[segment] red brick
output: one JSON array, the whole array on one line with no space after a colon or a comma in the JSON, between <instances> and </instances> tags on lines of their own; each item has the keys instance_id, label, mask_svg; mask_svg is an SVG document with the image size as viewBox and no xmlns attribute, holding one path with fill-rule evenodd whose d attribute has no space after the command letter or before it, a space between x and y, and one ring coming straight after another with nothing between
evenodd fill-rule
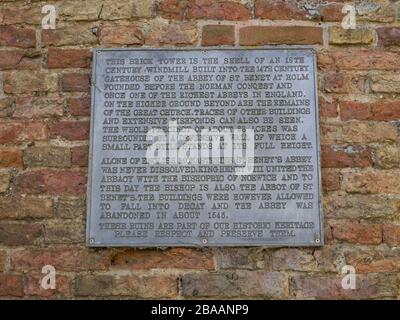
<instances>
[{"instance_id":1,"label":"red brick","mask_svg":"<svg viewBox=\"0 0 400 320\"><path fill-rule=\"evenodd\" d=\"M325 98L321 96L319 96L318 100L319 112L319 116L322 117L333 117L333 118L337 117L338 114L337 109L337 103L336 99L332 99L332 101L330 101Z\"/></svg>"},{"instance_id":2,"label":"red brick","mask_svg":"<svg viewBox=\"0 0 400 320\"><path fill-rule=\"evenodd\" d=\"M90 97L80 97L78 98L72 98L68 99L67 103L69 110L70 114L73 116L90 116L91 102L91 101Z\"/></svg>"},{"instance_id":3,"label":"red brick","mask_svg":"<svg viewBox=\"0 0 400 320\"><path fill-rule=\"evenodd\" d=\"M196 23L191 21L187 22L168 22L164 20L156 20L150 24L150 30L146 35L145 44L151 46L174 45L180 46L185 45L192 45L197 43L198 35L198 28Z\"/></svg>"},{"instance_id":4,"label":"red brick","mask_svg":"<svg viewBox=\"0 0 400 320\"><path fill-rule=\"evenodd\" d=\"M86 175L84 172L68 170L54 170L42 169L35 171L28 171L21 174L16 178L16 191L23 194L40 194L44 193L52 195L81 195L86 193Z\"/></svg>"},{"instance_id":5,"label":"red brick","mask_svg":"<svg viewBox=\"0 0 400 320\"><path fill-rule=\"evenodd\" d=\"M319 11L321 21L328 22L342 21L345 14L342 13L343 4L339 3L330 3L326 4L323 4L318 7L318 11Z\"/></svg>"},{"instance_id":6,"label":"red brick","mask_svg":"<svg viewBox=\"0 0 400 320\"><path fill-rule=\"evenodd\" d=\"M17 94L42 95L45 93L53 93L58 92L58 74L51 72L31 70L19 70L5 73L3 78L4 82L3 88L5 93L12 94Z\"/></svg>"},{"instance_id":7,"label":"red brick","mask_svg":"<svg viewBox=\"0 0 400 320\"><path fill-rule=\"evenodd\" d=\"M293 285L293 294L295 298L300 299L310 298L317 299L367 299L383 297L396 297L398 284L397 275L385 275L374 274L370 275L357 275L356 282L356 289L352 290L342 288L342 282L343 276L323 275L297 275L291 278Z\"/></svg>"},{"instance_id":8,"label":"red brick","mask_svg":"<svg viewBox=\"0 0 400 320\"><path fill-rule=\"evenodd\" d=\"M274 0L256 0L255 5L255 17L257 18L273 20L307 20L313 18L301 4L297 4L296 1Z\"/></svg>"},{"instance_id":9,"label":"red brick","mask_svg":"<svg viewBox=\"0 0 400 320\"><path fill-rule=\"evenodd\" d=\"M0 220L31 220L36 219L51 218L53 215L53 202L51 198L47 198L32 196L2 196L0 199Z\"/></svg>"},{"instance_id":10,"label":"red brick","mask_svg":"<svg viewBox=\"0 0 400 320\"><path fill-rule=\"evenodd\" d=\"M52 29L42 30L42 46L71 46L86 45L93 46L99 43L97 37L93 32L91 25L83 25L78 24L74 25L69 25L65 27L57 27L56 29Z\"/></svg>"},{"instance_id":11,"label":"red brick","mask_svg":"<svg viewBox=\"0 0 400 320\"><path fill-rule=\"evenodd\" d=\"M90 126L88 121L60 121L62 122L57 122L50 125L50 137L54 138L59 136L68 140L84 140L88 139L89 135Z\"/></svg>"},{"instance_id":12,"label":"red brick","mask_svg":"<svg viewBox=\"0 0 400 320\"><path fill-rule=\"evenodd\" d=\"M400 194L400 184L398 183L400 178L400 170L385 170L367 169L359 172L358 171L354 172L352 171L343 173L343 186L346 191L350 193L375 194L378 193L396 194Z\"/></svg>"},{"instance_id":13,"label":"red brick","mask_svg":"<svg viewBox=\"0 0 400 320\"><path fill-rule=\"evenodd\" d=\"M0 149L0 169L3 168L12 168L10 167L17 168L21 168L23 167L22 158L22 150L14 148L4 148Z\"/></svg>"},{"instance_id":14,"label":"red brick","mask_svg":"<svg viewBox=\"0 0 400 320\"><path fill-rule=\"evenodd\" d=\"M31 28L27 28L11 26L0 26L0 46L16 47L23 48L34 48L36 45L36 34L35 30Z\"/></svg>"},{"instance_id":15,"label":"red brick","mask_svg":"<svg viewBox=\"0 0 400 320\"><path fill-rule=\"evenodd\" d=\"M74 147L71 149L72 153L72 157L71 164L77 166L83 167L87 167L88 166L89 148L88 146L77 146L79 147Z\"/></svg>"},{"instance_id":16,"label":"red brick","mask_svg":"<svg viewBox=\"0 0 400 320\"><path fill-rule=\"evenodd\" d=\"M0 222L0 244L8 246L12 246L33 245L37 244L41 239L43 235L43 225L39 223L26 223L22 224L20 223L16 223Z\"/></svg>"},{"instance_id":17,"label":"red brick","mask_svg":"<svg viewBox=\"0 0 400 320\"><path fill-rule=\"evenodd\" d=\"M338 221L330 223L333 230L333 237L337 240L352 243L366 245L380 244L382 241L382 225L378 224L364 224L356 223L348 221Z\"/></svg>"},{"instance_id":18,"label":"red brick","mask_svg":"<svg viewBox=\"0 0 400 320\"><path fill-rule=\"evenodd\" d=\"M0 51L0 70L4 70L17 69L19 70L24 69L28 69L32 70L39 69L41 65L40 56L40 52L36 52L31 54L23 51L18 51L12 50L14 51Z\"/></svg>"},{"instance_id":19,"label":"red brick","mask_svg":"<svg viewBox=\"0 0 400 320\"><path fill-rule=\"evenodd\" d=\"M25 296L30 296L50 298L51 297L70 297L72 294L72 281L70 277L62 275L56 274L56 281L55 285L56 285L55 289L43 289L41 284L43 278L47 275L40 273L30 273L25 276L23 280L24 288L24 292Z\"/></svg>"},{"instance_id":20,"label":"red brick","mask_svg":"<svg viewBox=\"0 0 400 320\"><path fill-rule=\"evenodd\" d=\"M378 46L396 46L400 45L400 27L380 27L376 29L378 41Z\"/></svg>"},{"instance_id":21,"label":"red brick","mask_svg":"<svg viewBox=\"0 0 400 320\"><path fill-rule=\"evenodd\" d=\"M188 15L188 19L199 19L222 20L247 20L251 18L251 13L249 9L244 5L240 3L229 1L202 0L201 0L189 0Z\"/></svg>"},{"instance_id":22,"label":"red brick","mask_svg":"<svg viewBox=\"0 0 400 320\"><path fill-rule=\"evenodd\" d=\"M0 274L0 296L5 296L22 297L23 295L23 280L21 275L17 275L3 274L4 273Z\"/></svg>"},{"instance_id":23,"label":"red brick","mask_svg":"<svg viewBox=\"0 0 400 320\"><path fill-rule=\"evenodd\" d=\"M100 30L99 40L101 44L114 45L136 45L143 44L144 40L144 36L141 29L135 25L125 25L121 26L103 26Z\"/></svg>"},{"instance_id":24,"label":"red brick","mask_svg":"<svg viewBox=\"0 0 400 320\"><path fill-rule=\"evenodd\" d=\"M235 33L234 26L222 25L207 25L203 27L202 34L202 45L205 46L228 45L235 45Z\"/></svg>"},{"instance_id":25,"label":"red brick","mask_svg":"<svg viewBox=\"0 0 400 320\"><path fill-rule=\"evenodd\" d=\"M213 256L211 252L190 249L188 248L175 248L161 251L151 250L129 250L117 253L113 259L113 266L120 268L124 268L137 270L140 269L169 269L173 268L178 269L214 269L214 265Z\"/></svg>"},{"instance_id":26,"label":"red brick","mask_svg":"<svg viewBox=\"0 0 400 320\"><path fill-rule=\"evenodd\" d=\"M346 74L339 72L331 72L324 75L324 83L325 91L331 93L364 93L366 85L365 86L366 81L366 77L359 75Z\"/></svg>"},{"instance_id":27,"label":"red brick","mask_svg":"<svg viewBox=\"0 0 400 320\"><path fill-rule=\"evenodd\" d=\"M323 169L322 172L322 188L326 191L330 191L339 190L341 182L340 175L339 171L331 169Z\"/></svg>"},{"instance_id":28,"label":"red brick","mask_svg":"<svg viewBox=\"0 0 400 320\"><path fill-rule=\"evenodd\" d=\"M63 114L64 104L64 100L61 98L34 97L27 96L17 97L16 102L16 106L15 111L13 115L16 118L38 118L61 117Z\"/></svg>"},{"instance_id":29,"label":"red brick","mask_svg":"<svg viewBox=\"0 0 400 320\"><path fill-rule=\"evenodd\" d=\"M90 88L90 75L88 74L69 73L67 74L63 74L62 77L61 85L62 91L67 92L89 92Z\"/></svg>"},{"instance_id":30,"label":"red brick","mask_svg":"<svg viewBox=\"0 0 400 320\"><path fill-rule=\"evenodd\" d=\"M384 242L388 244L389 246L394 247L400 246L400 225L388 224L384 224L383 227L383 236Z\"/></svg>"},{"instance_id":31,"label":"red brick","mask_svg":"<svg viewBox=\"0 0 400 320\"><path fill-rule=\"evenodd\" d=\"M389 52L378 50L355 50L345 49L347 50L335 51L323 51L318 53L318 67L327 70L352 70L359 71L363 70L367 71L372 70L399 70L400 68L398 62L400 58L400 54L395 52Z\"/></svg>"},{"instance_id":32,"label":"red brick","mask_svg":"<svg viewBox=\"0 0 400 320\"><path fill-rule=\"evenodd\" d=\"M400 119L400 102L396 101L386 101L370 103L365 103L350 101L343 101L339 103L340 111L340 115L341 119L345 121L354 119L359 120L372 120L385 121L396 120Z\"/></svg>"},{"instance_id":33,"label":"red brick","mask_svg":"<svg viewBox=\"0 0 400 320\"><path fill-rule=\"evenodd\" d=\"M36 123L32 122L26 123L14 122L12 123L0 123L0 143L12 143L29 141L33 141L46 140L48 137L48 129L45 123Z\"/></svg>"},{"instance_id":34,"label":"red brick","mask_svg":"<svg viewBox=\"0 0 400 320\"><path fill-rule=\"evenodd\" d=\"M187 2L186 1L176 0L160 0L162 1L158 1L158 6L157 11L160 16L166 19L168 19L183 20L187 6Z\"/></svg>"},{"instance_id":35,"label":"red brick","mask_svg":"<svg viewBox=\"0 0 400 320\"><path fill-rule=\"evenodd\" d=\"M52 265L59 271L79 271L102 270L107 269L110 263L109 251L103 250L89 250L81 247L73 246L60 246L56 247L46 248L24 249L11 252L11 270L24 272L41 270L44 265Z\"/></svg>"},{"instance_id":36,"label":"red brick","mask_svg":"<svg viewBox=\"0 0 400 320\"><path fill-rule=\"evenodd\" d=\"M343 147L327 145L321 145L321 162L323 168L334 168L357 167L367 167L372 165L372 156L370 147L360 146L351 146Z\"/></svg>"},{"instance_id":37,"label":"red brick","mask_svg":"<svg viewBox=\"0 0 400 320\"><path fill-rule=\"evenodd\" d=\"M47 64L48 68L86 68L90 67L92 56L91 50L85 49L66 49L50 48L48 51L47 60Z\"/></svg>"},{"instance_id":38,"label":"red brick","mask_svg":"<svg viewBox=\"0 0 400 320\"><path fill-rule=\"evenodd\" d=\"M178 294L178 277L161 275L149 275L145 276L129 275L120 276L114 275L86 275L79 275L75 280L75 296L94 296L98 297L117 296L126 296L138 298L175 298Z\"/></svg>"},{"instance_id":39,"label":"red brick","mask_svg":"<svg viewBox=\"0 0 400 320\"><path fill-rule=\"evenodd\" d=\"M305 26L249 26L240 28L239 35L240 39L239 41L240 45L249 46L273 44L322 44L323 40L323 32L322 28Z\"/></svg>"}]
</instances>

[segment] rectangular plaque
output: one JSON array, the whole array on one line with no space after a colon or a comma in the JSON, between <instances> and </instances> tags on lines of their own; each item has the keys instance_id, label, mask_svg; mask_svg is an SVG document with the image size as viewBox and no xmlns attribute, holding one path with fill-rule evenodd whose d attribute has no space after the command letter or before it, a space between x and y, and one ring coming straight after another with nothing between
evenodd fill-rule
<instances>
[{"instance_id":1,"label":"rectangular plaque","mask_svg":"<svg viewBox=\"0 0 400 320\"><path fill-rule=\"evenodd\" d=\"M88 200L87 242L89 246L306 246L321 245L323 241L322 224L317 98L316 93L316 56L314 48L288 48L224 49L99 49L94 51L93 70L90 157Z\"/></svg>"}]
</instances>

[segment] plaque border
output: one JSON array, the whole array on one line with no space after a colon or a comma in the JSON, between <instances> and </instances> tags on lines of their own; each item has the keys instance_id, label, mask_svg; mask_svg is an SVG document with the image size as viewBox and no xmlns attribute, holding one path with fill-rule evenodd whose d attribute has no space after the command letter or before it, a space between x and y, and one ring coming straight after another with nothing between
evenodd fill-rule
<instances>
[{"instance_id":1,"label":"plaque border","mask_svg":"<svg viewBox=\"0 0 400 320\"><path fill-rule=\"evenodd\" d=\"M314 45L276 45L272 46L242 46L224 47L212 46L208 47L152 48L151 47L145 48L92 48L91 96L90 134L89 141L88 171L87 180L86 203L86 246L94 248L108 247L147 248L196 247L198 248L213 247L259 247L268 248L291 247L319 247L324 245L324 220L322 200L321 163L320 129L319 122L318 90L317 71L317 47ZM313 57L313 66L314 70L313 75L314 100L315 110L315 124L317 149L316 162L318 167L317 172L319 220L319 235L315 234L314 243L303 242L280 244L272 244L274 243L264 244L255 242L243 243L204 244L188 243L171 243L165 246L153 243L129 244L107 243L96 242L95 239L90 237L91 196L92 180L92 167L94 136L95 97L96 77L97 56L102 52L115 51L216 51L214 50L222 51L226 50L230 51L235 50L249 50L253 51L266 50L299 50L310 51Z\"/></svg>"}]
</instances>

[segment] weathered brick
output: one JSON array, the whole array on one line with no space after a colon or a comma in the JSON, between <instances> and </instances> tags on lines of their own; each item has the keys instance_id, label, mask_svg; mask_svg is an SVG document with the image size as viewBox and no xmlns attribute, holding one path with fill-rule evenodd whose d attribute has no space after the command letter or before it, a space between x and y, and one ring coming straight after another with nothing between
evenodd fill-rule
<instances>
[{"instance_id":1,"label":"weathered brick","mask_svg":"<svg viewBox=\"0 0 400 320\"><path fill-rule=\"evenodd\" d=\"M0 272L4 272L5 268L6 270L7 253L6 251L2 250L0 250Z\"/></svg>"},{"instance_id":2,"label":"weathered brick","mask_svg":"<svg viewBox=\"0 0 400 320\"><path fill-rule=\"evenodd\" d=\"M0 51L0 70L7 70L16 69L20 70L24 69L35 70L39 69L41 65L40 56L40 52L35 52L17 51L13 50L11 51Z\"/></svg>"},{"instance_id":3,"label":"weathered brick","mask_svg":"<svg viewBox=\"0 0 400 320\"><path fill-rule=\"evenodd\" d=\"M10 181L11 177L10 173L6 172L0 172L0 193L4 193L8 191L10 185Z\"/></svg>"},{"instance_id":4,"label":"weathered brick","mask_svg":"<svg viewBox=\"0 0 400 320\"><path fill-rule=\"evenodd\" d=\"M171 276L156 275L144 276L139 276L133 275L129 276L105 275L79 275L75 280L75 295L80 296L95 296L99 297L114 296L126 296L140 298L172 298L177 296L178 292L178 283L177 279Z\"/></svg>"},{"instance_id":5,"label":"weathered brick","mask_svg":"<svg viewBox=\"0 0 400 320\"><path fill-rule=\"evenodd\" d=\"M202 30L202 46L229 45L235 45L235 33L234 26L222 25L205 25Z\"/></svg>"},{"instance_id":6,"label":"weathered brick","mask_svg":"<svg viewBox=\"0 0 400 320\"><path fill-rule=\"evenodd\" d=\"M15 111L13 115L16 118L39 118L60 117L63 115L64 101L62 98L33 97L27 97L17 97Z\"/></svg>"},{"instance_id":7,"label":"weathered brick","mask_svg":"<svg viewBox=\"0 0 400 320\"><path fill-rule=\"evenodd\" d=\"M209 251L204 251L185 248L173 248L166 250L159 251L153 250L130 250L119 252L113 257L113 267L137 270L142 269L206 269L212 270L214 267L213 254Z\"/></svg>"},{"instance_id":8,"label":"weathered brick","mask_svg":"<svg viewBox=\"0 0 400 320\"><path fill-rule=\"evenodd\" d=\"M247 20L251 18L251 13L249 9L244 5L240 3L231 1L207 0L189 0L188 12L187 14L189 19L199 19L222 20Z\"/></svg>"},{"instance_id":9,"label":"weathered brick","mask_svg":"<svg viewBox=\"0 0 400 320\"><path fill-rule=\"evenodd\" d=\"M110 263L110 253L105 250L91 250L76 246L54 246L49 248L35 248L16 250L11 253L11 270L16 271L21 271L25 272L41 270L42 267L46 265L52 265L59 271L79 271L102 270L107 269Z\"/></svg>"},{"instance_id":10,"label":"weathered brick","mask_svg":"<svg viewBox=\"0 0 400 320\"><path fill-rule=\"evenodd\" d=\"M333 117L333 118L337 117L338 113L337 108L337 101L334 99L329 100L321 96L320 95L318 99L319 115L321 117Z\"/></svg>"},{"instance_id":11,"label":"weathered brick","mask_svg":"<svg viewBox=\"0 0 400 320\"><path fill-rule=\"evenodd\" d=\"M16 47L21 48L34 48L36 45L36 34L34 29L30 28L19 27L13 26L0 26L0 46Z\"/></svg>"},{"instance_id":12,"label":"weathered brick","mask_svg":"<svg viewBox=\"0 0 400 320\"><path fill-rule=\"evenodd\" d=\"M376 22L387 23L395 21L396 7L391 4L388 4L384 2L380 3L377 1L363 1L355 4L355 7L357 16L357 20L361 21Z\"/></svg>"},{"instance_id":13,"label":"weathered brick","mask_svg":"<svg viewBox=\"0 0 400 320\"><path fill-rule=\"evenodd\" d=\"M64 20L69 21L67 20L78 21L93 21L99 19L103 8L103 1L91 0L87 0L83 2L78 0L70 0L66 1L61 1L57 7L57 12L59 17Z\"/></svg>"},{"instance_id":14,"label":"weathered brick","mask_svg":"<svg viewBox=\"0 0 400 320\"><path fill-rule=\"evenodd\" d=\"M89 147L87 146L77 146L79 147L74 147L71 149L72 155L71 164L74 165L82 167L87 167L88 165L89 151Z\"/></svg>"},{"instance_id":15,"label":"weathered brick","mask_svg":"<svg viewBox=\"0 0 400 320\"><path fill-rule=\"evenodd\" d=\"M164 20L155 19L150 25L150 29L146 36L145 43L147 45L151 45L155 46L160 45L188 45L195 44L197 40L198 36L197 25L192 22L178 22L168 23Z\"/></svg>"},{"instance_id":16,"label":"weathered brick","mask_svg":"<svg viewBox=\"0 0 400 320\"><path fill-rule=\"evenodd\" d=\"M368 194L373 193L387 193L400 194L400 185L398 182L400 178L400 170L388 170L382 171L369 169L371 170L365 170L361 172L347 172L343 174L343 187L347 192Z\"/></svg>"},{"instance_id":17,"label":"weathered brick","mask_svg":"<svg viewBox=\"0 0 400 320\"><path fill-rule=\"evenodd\" d=\"M0 276L0 296L22 297L24 293L23 290L23 279L21 275L15 275L3 273L1 273Z\"/></svg>"},{"instance_id":18,"label":"weathered brick","mask_svg":"<svg viewBox=\"0 0 400 320\"><path fill-rule=\"evenodd\" d=\"M33 245L37 244L41 239L43 235L43 228L42 224L38 223L18 223L0 222L0 244L8 246L14 246Z\"/></svg>"},{"instance_id":19,"label":"weathered brick","mask_svg":"<svg viewBox=\"0 0 400 320\"><path fill-rule=\"evenodd\" d=\"M274 251L272 259L273 259L273 269L279 271L283 270L304 271L315 271L319 268L317 262L312 254L311 250L307 251L293 248L285 248Z\"/></svg>"},{"instance_id":20,"label":"weathered brick","mask_svg":"<svg viewBox=\"0 0 400 320\"><path fill-rule=\"evenodd\" d=\"M84 243L85 239L85 230L84 223L80 220L76 221L56 220L47 220L44 226L45 229L44 234L44 240L46 244L73 244Z\"/></svg>"},{"instance_id":21,"label":"weathered brick","mask_svg":"<svg viewBox=\"0 0 400 320\"><path fill-rule=\"evenodd\" d=\"M58 75L54 73L49 72L45 72L27 71L23 71L16 71L5 74L4 79L4 92L11 94L18 94L40 92L58 92Z\"/></svg>"},{"instance_id":22,"label":"weathered brick","mask_svg":"<svg viewBox=\"0 0 400 320\"><path fill-rule=\"evenodd\" d=\"M398 74L392 73L394 74L379 74L371 75L370 78L370 86L372 91L378 93L400 93L400 75Z\"/></svg>"},{"instance_id":23,"label":"weathered brick","mask_svg":"<svg viewBox=\"0 0 400 320\"><path fill-rule=\"evenodd\" d=\"M52 29L42 30L42 46L58 46L81 45L94 45L98 43L97 35L93 33L90 26L78 25L74 26L60 27L56 29ZM80 6L77 7L79 10Z\"/></svg>"},{"instance_id":24,"label":"weathered brick","mask_svg":"<svg viewBox=\"0 0 400 320\"><path fill-rule=\"evenodd\" d=\"M334 169L322 169L321 174L322 172L322 186L323 190L328 191L340 190L341 180L340 175L339 171L338 171Z\"/></svg>"},{"instance_id":25,"label":"weathered brick","mask_svg":"<svg viewBox=\"0 0 400 320\"><path fill-rule=\"evenodd\" d=\"M160 16L166 19L184 20L185 13L187 6L187 1L177 0L162 0L157 2L157 11Z\"/></svg>"},{"instance_id":26,"label":"weathered brick","mask_svg":"<svg viewBox=\"0 0 400 320\"><path fill-rule=\"evenodd\" d=\"M86 49L69 49L49 48L47 56L47 65L49 69L52 68L86 68L90 67L92 55L90 50Z\"/></svg>"},{"instance_id":27,"label":"weathered brick","mask_svg":"<svg viewBox=\"0 0 400 320\"><path fill-rule=\"evenodd\" d=\"M323 32L322 28L305 26L248 26L240 28L239 35L239 44L242 45L249 46L273 44L322 44L323 38Z\"/></svg>"},{"instance_id":28,"label":"weathered brick","mask_svg":"<svg viewBox=\"0 0 400 320\"><path fill-rule=\"evenodd\" d=\"M37 297L49 298L58 297L70 297L72 294L72 279L68 276L56 274L56 283L55 289L43 289L41 284L42 280L45 275L41 273L30 273L25 275L23 280L24 292L24 296Z\"/></svg>"},{"instance_id":29,"label":"weathered brick","mask_svg":"<svg viewBox=\"0 0 400 320\"><path fill-rule=\"evenodd\" d=\"M63 74L62 76L61 85L62 91L67 92L89 92L90 88L90 75L88 74L73 73L69 73L67 74Z\"/></svg>"},{"instance_id":30,"label":"weathered brick","mask_svg":"<svg viewBox=\"0 0 400 320\"><path fill-rule=\"evenodd\" d=\"M153 13L153 0L135 0L133 3L133 9L132 11L133 13L132 17L135 18L151 18Z\"/></svg>"},{"instance_id":31,"label":"weathered brick","mask_svg":"<svg viewBox=\"0 0 400 320\"><path fill-rule=\"evenodd\" d=\"M399 146L395 145L388 144L384 144L376 147L375 156L376 163L379 167L387 169L396 168L400 168L400 150Z\"/></svg>"},{"instance_id":32,"label":"weathered brick","mask_svg":"<svg viewBox=\"0 0 400 320\"><path fill-rule=\"evenodd\" d=\"M388 297L396 297L398 289L398 279L396 275L385 275L373 274L368 276L358 275L356 283L356 289L352 290L344 289L342 286L342 276L323 275L299 275L293 276L291 280L293 284L292 293L295 298L302 299L308 298L321 299L366 299Z\"/></svg>"},{"instance_id":33,"label":"weathered brick","mask_svg":"<svg viewBox=\"0 0 400 320\"><path fill-rule=\"evenodd\" d=\"M337 123L321 123L321 144L334 144L349 143L360 144L378 142L394 142L398 140L398 134L396 126L390 123L382 122L372 122L350 121L351 122Z\"/></svg>"},{"instance_id":34,"label":"weathered brick","mask_svg":"<svg viewBox=\"0 0 400 320\"><path fill-rule=\"evenodd\" d=\"M0 118L4 118L11 117L14 112L15 106L15 99L11 97L3 97L5 98L0 98Z\"/></svg>"},{"instance_id":35,"label":"weathered brick","mask_svg":"<svg viewBox=\"0 0 400 320\"><path fill-rule=\"evenodd\" d=\"M387 248L386 246L374 247L352 247L345 252L346 263L350 265L354 266L357 274L362 274L390 272L398 272L400 269L400 256L398 248Z\"/></svg>"},{"instance_id":36,"label":"weathered brick","mask_svg":"<svg viewBox=\"0 0 400 320\"><path fill-rule=\"evenodd\" d=\"M215 256L216 264L219 269L263 269L268 267L271 263L271 259L269 253L261 248L220 248L215 252Z\"/></svg>"},{"instance_id":37,"label":"weathered brick","mask_svg":"<svg viewBox=\"0 0 400 320\"><path fill-rule=\"evenodd\" d=\"M364 28L352 29L344 29L340 27L331 27L329 30L329 43L338 45L349 44L353 45L356 44L370 44L374 41L373 30Z\"/></svg>"},{"instance_id":38,"label":"weathered brick","mask_svg":"<svg viewBox=\"0 0 400 320\"><path fill-rule=\"evenodd\" d=\"M400 199L392 196L384 195L373 195L351 194L347 194L343 192L331 193L324 196L324 215L329 218L348 219L381 219L390 220L400 215Z\"/></svg>"},{"instance_id":39,"label":"weathered brick","mask_svg":"<svg viewBox=\"0 0 400 320\"><path fill-rule=\"evenodd\" d=\"M64 138L68 140L84 140L88 139L89 135L90 126L88 121L60 121L50 125L50 136L54 138L56 137L60 137Z\"/></svg>"},{"instance_id":40,"label":"weathered brick","mask_svg":"<svg viewBox=\"0 0 400 320\"><path fill-rule=\"evenodd\" d=\"M350 101L341 101L339 103L340 113L341 119L346 121L354 119L361 120L376 120L380 121L395 120L400 119L400 103L396 101L386 101L369 103L365 103Z\"/></svg>"},{"instance_id":41,"label":"weathered brick","mask_svg":"<svg viewBox=\"0 0 400 320\"><path fill-rule=\"evenodd\" d=\"M252 271L239 270L234 272L204 273L191 273L183 275L181 281L182 295L186 297L219 297L223 298L246 297L255 297L284 298L288 295L288 281L287 276L283 273L278 272Z\"/></svg>"},{"instance_id":42,"label":"weathered brick","mask_svg":"<svg viewBox=\"0 0 400 320\"><path fill-rule=\"evenodd\" d=\"M383 227L383 241L392 247L396 247L400 246L400 225L390 224L384 224ZM400 256L399 258L399 270L400 268Z\"/></svg>"},{"instance_id":43,"label":"weathered brick","mask_svg":"<svg viewBox=\"0 0 400 320\"><path fill-rule=\"evenodd\" d=\"M324 88L326 92L331 93L364 93L366 89L366 76L360 75L349 74L340 72L328 72L323 76L324 84Z\"/></svg>"},{"instance_id":44,"label":"weathered brick","mask_svg":"<svg viewBox=\"0 0 400 320\"><path fill-rule=\"evenodd\" d=\"M390 46L396 46L400 45L400 28L398 27L378 27L376 29L378 41L378 46L385 46L383 47Z\"/></svg>"},{"instance_id":45,"label":"weathered brick","mask_svg":"<svg viewBox=\"0 0 400 320\"><path fill-rule=\"evenodd\" d=\"M330 222L334 238L340 241L345 241L350 243L363 244L380 244L382 241L382 225L378 224L366 224L356 223L349 221L334 221Z\"/></svg>"},{"instance_id":46,"label":"weathered brick","mask_svg":"<svg viewBox=\"0 0 400 320\"><path fill-rule=\"evenodd\" d=\"M313 18L301 3L298 3L294 1L272 0L255 0L255 17L257 18L273 20L307 20Z\"/></svg>"},{"instance_id":47,"label":"weathered brick","mask_svg":"<svg viewBox=\"0 0 400 320\"><path fill-rule=\"evenodd\" d=\"M23 165L22 160L22 150L15 148L1 148L0 151L0 169L5 168L22 168Z\"/></svg>"},{"instance_id":48,"label":"weathered brick","mask_svg":"<svg viewBox=\"0 0 400 320\"><path fill-rule=\"evenodd\" d=\"M61 197L58 199L57 208L57 216L61 218L67 219L82 218L85 216L86 210L86 205L85 200L84 198L70 197Z\"/></svg>"},{"instance_id":49,"label":"weathered brick","mask_svg":"<svg viewBox=\"0 0 400 320\"><path fill-rule=\"evenodd\" d=\"M24 155L23 157L25 166L30 167L70 167L71 163L71 152L69 148L50 146L44 147L30 147L24 150Z\"/></svg>"},{"instance_id":50,"label":"weathered brick","mask_svg":"<svg viewBox=\"0 0 400 320\"><path fill-rule=\"evenodd\" d=\"M7 4L2 4L2 7L0 9L0 23L4 25L26 24L33 25L37 25L41 24L42 19L41 8L40 3L31 3L27 4L23 3L19 3L15 1L11 3Z\"/></svg>"},{"instance_id":51,"label":"weathered brick","mask_svg":"<svg viewBox=\"0 0 400 320\"><path fill-rule=\"evenodd\" d=\"M126 0L115 1L113 0L104 0L99 16L100 19L105 20L110 20L129 19L133 17L134 11L138 8L134 3L138 1Z\"/></svg>"},{"instance_id":52,"label":"weathered brick","mask_svg":"<svg viewBox=\"0 0 400 320\"><path fill-rule=\"evenodd\" d=\"M144 40L144 36L141 28L136 25L123 25L121 26L105 26L100 29L100 33L99 38L100 44L113 45L138 45L143 44Z\"/></svg>"},{"instance_id":53,"label":"weathered brick","mask_svg":"<svg viewBox=\"0 0 400 320\"><path fill-rule=\"evenodd\" d=\"M364 70L368 71L371 70L399 70L400 68L397 62L400 58L400 54L395 52L390 52L379 50L371 50L345 49L347 50L323 51L318 53L318 67L328 70L351 70L360 71Z\"/></svg>"},{"instance_id":54,"label":"weathered brick","mask_svg":"<svg viewBox=\"0 0 400 320\"><path fill-rule=\"evenodd\" d=\"M78 98L72 98L68 99L67 103L69 110L70 114L73 116L90 116L91 102L91 101L90 97L80 97Z\"/></svg>"},{"instance_id":55,"label":"weathered brick","mask_svg":"<svg viewBox=\"0 0 400 320\"><path fill-rule=\"evenodd\" d=\"M51 198L47 198L30 196L25 197L13 196L2 196L0 199L0 220L3 219L24 220L25 219L39 219L52 217L53 213L53 202Z\"/></svg>"},{"instance_id":56,"label":"weathered brick","mask_svg":"<svg viewBox=\"0 0 400 320\"><path fill-rule=\"evenodd\" d=\"M28 171L17 176L16 181L16 191L23 194L40 194L44 193L52 195L81 195L86 193L86 175L84 172L68 170L56 170L40 169L42 170Z\"/></svg>"},{"instance_id":57,"label":"weathered brick","mask_svg":"<svg viewBox=\"0 0 400 320\"><path fill-rule=\"evenodd\" d=\"M46 140L48 137L48 130L47 125L43 123L27 122L15 122L11 123L0 123L0 143L12 143L30 141L35 141Z\"/></svg>"},{"instance_id":58,"label":"weathered brick","mask_svg":"<svg viewBox=\"0 0 400 320\"><path fill-rule=\"evenodd\" d=\"M355 145L357 146L352 146L342 147L334 145L321 145L321 163L322 167L334 168L357 167L367 167L372 165L372 156L370 147Z\"/></svg>"},{"instance_id":59,"label":"weathered brick","mask_svg":"<svg viewBox=\"0 0 400 320\"><path fill-rule=\"evenodd\" d=\"M331 22L342 21L345 14L342 13L343 3L325 3L327 4L322 4L318 6L318 10L320 17L321 21L326 22Z\"/></svg>"}]
</instances>

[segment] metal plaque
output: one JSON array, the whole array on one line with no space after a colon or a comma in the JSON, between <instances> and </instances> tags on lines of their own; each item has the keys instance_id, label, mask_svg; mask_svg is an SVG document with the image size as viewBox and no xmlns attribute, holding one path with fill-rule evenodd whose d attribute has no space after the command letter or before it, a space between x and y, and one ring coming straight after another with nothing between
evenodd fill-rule
<instances>
[{"instance_id":1,"label":"metal plaque","mask_svg":"<svg viewBox=\"0 0 400 320\"><path fill-rule=\"evenodd\" d=\"M322 224L316 71L316 53L312 47L272 48L242 49L214 48L208 49L99 49L94 51L93 69L90 159L88 195L87 245L92 246L294 246L323 245Z\"/></svg>"}]
</instances>

